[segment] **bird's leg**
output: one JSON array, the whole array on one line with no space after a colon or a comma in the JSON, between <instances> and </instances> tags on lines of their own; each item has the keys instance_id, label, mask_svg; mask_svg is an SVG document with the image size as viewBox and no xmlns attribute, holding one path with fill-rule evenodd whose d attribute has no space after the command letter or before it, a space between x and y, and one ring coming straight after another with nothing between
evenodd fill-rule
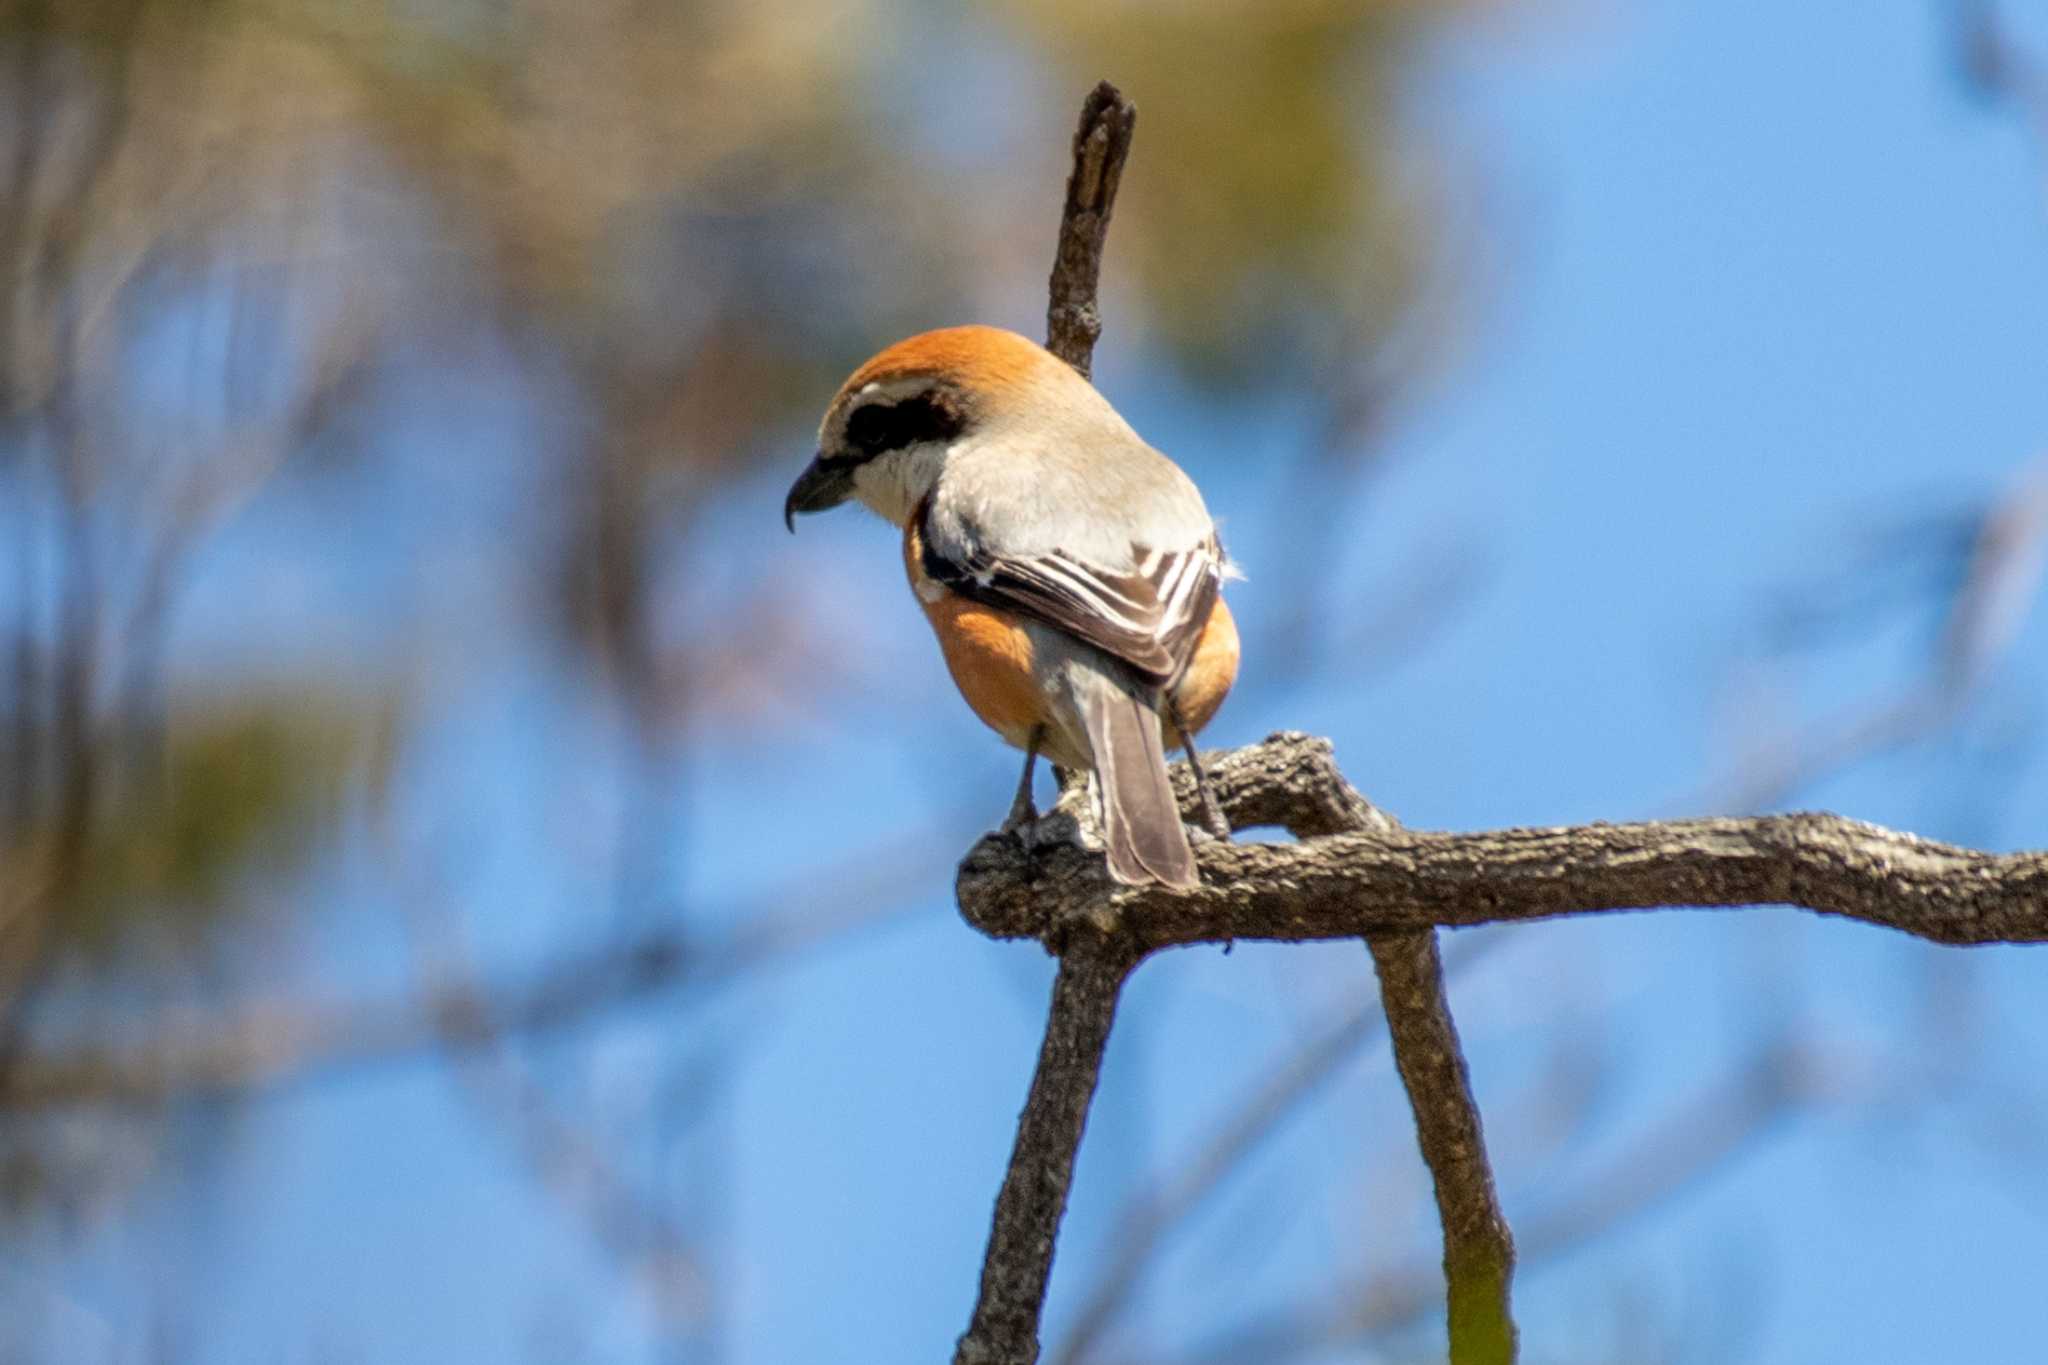
<instances>
[{"instance_id":1,"label":"bird's leg","mask_svg":"<svg viewBox=\"0 0 2048 1365\"><path fill-rule=\"evenodd\" d=\"M1176 700L1169 694L1166 698L1166 712L1186 752L1191 772L1196 785L1203 827L1216 838L1227 842L1232 834L1229 825L1210 787L1192 735L1185 725Z\"/></svg>"},{"instance_id":2,"label":"bird's leg","mask_svg":"<svg viewBox=\"0 0 2048 1365\"><path fill-rule=\"evenodd\" d=\"M1033 798L1033 781L1039 748L1044 736L1044 726L1038 726L1033 729L1028 737L1022 773L1012 806L1000 829L1005 833L1019 833L1036 823L1037 813Z\"/></svg>"}]
</instances>

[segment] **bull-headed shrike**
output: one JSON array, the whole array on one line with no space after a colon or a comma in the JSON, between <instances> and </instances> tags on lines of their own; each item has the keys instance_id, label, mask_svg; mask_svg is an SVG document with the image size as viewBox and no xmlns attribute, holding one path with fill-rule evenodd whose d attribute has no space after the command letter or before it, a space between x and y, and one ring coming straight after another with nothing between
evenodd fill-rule
<instances>
[{"instance_id":1,"label":"bull-headed shrike","mask_svg":"<svg viewBox=\"0 0 2048 1365\"><path fill-rule=\"evenodd\" d=\"M856 499L902 530L904 566L959 691L980 719L1027 756L1009 828L1028 818L1035 755L1095 776L1109 870L1120 883L1197 885L1194 859L1166 770L1165 750L1190 741L1216 712L1236 677L1238 633L1219 593L1227 568L1214 524L1194 483L1176 464L1146 444L1087 380L1035 342L1001 328L966 326L923 333L885 349L854 372L832 401L821 424L817 457L788 492L785 521Z\"/></svg>"}]
</instances>

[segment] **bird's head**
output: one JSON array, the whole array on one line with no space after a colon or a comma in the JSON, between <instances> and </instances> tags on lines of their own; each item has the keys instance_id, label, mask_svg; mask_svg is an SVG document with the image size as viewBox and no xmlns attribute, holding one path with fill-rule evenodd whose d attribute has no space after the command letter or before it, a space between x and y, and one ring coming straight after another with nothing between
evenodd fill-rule
<instances>
[{"instance_id":1,"label":"bird's head","mask_svg":"<svg viewBox=\"0 0 2048 1365\"><path fill-rule=\"evenodd\" d=\"M824 511L853 497L895 525L903 525L937 480L949 457L970 445L982 446L1083 425L1122 422L1087 381L1041 346L1014 332L987 326L964 326L922 333L888 347L857 369L836 394L821 423L817 456L792 487L785 502L785 519L793 531L795 514Z\"/></svg>"}]
</instances>

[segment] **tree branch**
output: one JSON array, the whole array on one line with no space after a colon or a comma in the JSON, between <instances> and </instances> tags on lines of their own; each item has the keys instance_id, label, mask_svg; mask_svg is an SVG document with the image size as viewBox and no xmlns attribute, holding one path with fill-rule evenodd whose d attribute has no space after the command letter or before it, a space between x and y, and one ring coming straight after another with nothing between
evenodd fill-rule
<instances>
[{"instance_id":1,"label":"tree branch","mask_svg":"<svg viewBox=\"0 0 2048 1365\"><path fill-rule=\"evenodd\" d=\"M1443 1269L1447 1295L1449 1358L1453 1365L1513 1365L1518 1341L1509 1303L1515 1255L1513 1239L1499 1203L1484 1143L1481 1120L1445 991L1442 967L1434 931L1374 935L1367 940L1379 979L1396 1064L1415 1119L1419 1146L1431 1174L1443 1237Z\"/></svg>"},{"instance_id":2,"label":"tree branch","mask_svg":"<svg viewBox=\"0 0 2048 1365\"><path fill-rule=\"evenodd\" d=\"M1370 933L1361 925L1377 971L1396 1064L1416 1122L1418 1143L1431 1174L1443 1232L1451 1362L1493 1365L1515 1359L1516 1335L1508 1301L1515 1253L1484 1146L1481 1122L1444 988L1442 967L1433 930ZM1297 734L1279 734L1260 745L1209 758L1211 781L1234 829L1275 824L1310 842L1346 833L1365 838L1400 836L1399 823L1361 797L1337 769L1329 742ZM1370 918L1380 893L1366 888L1352 903L1360 921ZM1177 793L1185 804L1191 797L1192 778L1176 767ZM1204 892L1211 889L1205 861ZM1221 851L1237 845L1203 845Z\"/></svg>"},{"instance_id":3,"label":"tree branch","mask_svg":"<svg viewBox=\"0 0 2048 1365\"><path fill-rule=\"evenodd\" d=\"M1419 1145L1432 1172L1445 1239L1445 1270L1453 1362L1508 1362L1514 1359L1515 1333L1507 1301L1514 1251L1485 1154L1480 1122L1444 990L1434 933L1425 928L1368 937L1382 985L1382 998L1399 1070L1416 1119ZM1361 798L1336 769L1328 743L1287 734L1224 757L1211 780L1234 825L1279 823L1301 839L1334 838L1339 830L1370 837L1398 832L1394 821ZM1126 973L1152 945L1130 936L1105 882L1063 914L1056 898L1040 899L1036 935L1069 963L1080 944L1112 943L1129 957ZM1046 1205L1062 1207L1072 1168L1072 1149L1029 1155L1021 1132L1006 1185L1043 1190ZM1045 1236L1030 1243L1046 1258L1032 1284L1031 1327L1029 1353L985 1359L1036 1359L1035 1331L1057 1217ZM1086 789L1074 788L1041 826L1056 833L1085 819ZM1021 1240L1025 1232L999 1204L983 1286L983 1304L988 1301L999 1239ZM1082 1106L1095 1085L1093 1071L1069 1084L1069 1099L1085 1081ZM1192 779L1179 767L1175 774L1182 800L1191 798ZM1048 1050L1055 1029L1066 1029L1057 1000L1048 1028ZM1032 1099L1036 1105L1047 1064L1042 1060ZM962 865L962 906L965 913L967 865ZM1070 1132L1079 1143L1079 1115Z\"/></svg>"},{"instance_id":4,"label":"tree branch","mask_svg":"<svg viewBox=\"0 0 2048 1365\"><path fill-rule=\"evenodd\" d=\"M1110 882L1098 854L1073 843L1085 792L1073 791L1032 831L1030 852L1014 835L987 835L961 864L957 887L964 917L991 936L1036 938L1057 952L1083 942L1114 942L1135 961L1162 947L1250 938L1290 941L1364 937L1373 944L1401 1073L1417 1118L1419 1139L1438 1188L1456 1360L1509 1360L1515 1347L1505 1297L1514 1252L1495 1198L1441 980L1428 928L1538 919L1599 910L1790 904L1953 944L2048 941L2048 853L1991 854L1946 845L1824 813L1453 834L1407 832L1348 787L1325 740L1282 732L1257 745L1206 757L1211 785L1234 830L1277 825L1297 835L1296 845L1199 843L1203 886L1183 894ZM1063 1199L1072 1161L1039 1172ZM1183 764L1175 767L1177 793L1192 806L1193 784Z\"/></svg>"},{"instance_id":5,"label":"tree branch","mask_svg":"<svg viewBox=\"0 0 2048 1365\"><path fill-rule=\"evenodd\" d=\"M1432 1176L1443 1236L1451 1361L1456 1365L1497 1365L1515 1360L1516 1333L1508 1303L1515 1253L1484 1146L1482 1125L1444 987L1442 965L1432 929L1368 935L1395 1060L1416 1124L1419 1147ZM1217 763L1212 780L1234 828L1272 823L1307 841L1348 832L1368 837L1398 835L1398 823L1363 799L1338 771L1329 744L1298 735L1276 735L1263 746L1237 751ZM1376 906L1368 891L1358 906Z\"/></svg>"},{"instance_id":6,"label":"tree branch","mask_svg":"<svg viewBox=\"0 0 2048 1365\"><path fill-rule=\"evenodd\" d=\"M969 1328L956 1347L954 1365L1028 1365L1039 1356L1038 1328L1058 1229L1064 1210L1073 1167L1124 980L1139 957L1133 945L1112 932L1070 938L1056 978L1045 1036L1006 1176L997 1199L976 1307Z\"/></svg>"},{"instance_id":7,"label":"tree branch","mask_svg":"<svg viewBox=\"0 0 2048 1365\"><path fill-rule=\"evenodd\" d=\"M1062 818L1058 810L1042 827L1030 854L1015 836L986 835L962 862L955 885L964 918L990 936L1042 938L1077 918L1111 918L1147 952L1164 947L1251 939L1297 941L1358 937L1378 932L1524 921L1605 910L1785 904L1894 929L1943 944L2048 942L2048 853L1994 854L1959 848L1830 814L1810 813L1450 834L1388 830L1312 835L1295 844L1203 843L1196 848L1203 885L1186 893L1118 886L1108 878L1099 853L1049 839L1045 826ZM1205 757L1217 794L1234 829L1279 824L1297 830L1328 829L1349 800L1326 741L1282 732L1255 746Z\"/></svg>"},{"instance_id":8,"label":"tree branch","mask_svg":"<svg viewBox=\"0 0 2048 1365\"><path fill-rule=\"evenodd\" d=\"M1093 350L1102 329L1097 294L1103 247L1123 168L1129 154L1136 118L1135 106L1112 84L1103 80L1085 98L1073 144L1073 167L1068 181L1054 266L1049 283L1047 348L1085 377L1090 377Z\"/></svg>"}]
</instances>

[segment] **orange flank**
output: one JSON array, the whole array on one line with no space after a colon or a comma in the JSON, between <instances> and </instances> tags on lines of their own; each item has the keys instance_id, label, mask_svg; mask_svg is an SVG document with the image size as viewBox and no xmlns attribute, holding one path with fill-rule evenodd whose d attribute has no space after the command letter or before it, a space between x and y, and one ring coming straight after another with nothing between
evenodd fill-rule
<instances>
[{"instance_id":1,"label":"orange flank","mask_svg":"<svg viewBox=\"0 0 2048 1365\"><path fill-rule=\"evenodd\" d=\"M1190 733L1199 733L1216 713L1236 680L1240 655L1239 637L1232 614L1219 593L1193 655L1175 691L1175 700ZM1167 749L1175 748L1177 739L1169 726L1166 732Z\"/></svg>"},{"instance_id":2,"label":"orange flank","mask_svg":"<svg viewBox=\"0 0 2048 1365\"><path fill-rule=\"evenodd\" d=\"M1019 748L1046 718L1044 698L1034 678L1032 640L1016 614L988 607L947 590L923 574L921 515L913 515L907 524L904 542L905 567L912 587L936 635L956 686L980 720Z\"/></svg>"}]
</instances>

